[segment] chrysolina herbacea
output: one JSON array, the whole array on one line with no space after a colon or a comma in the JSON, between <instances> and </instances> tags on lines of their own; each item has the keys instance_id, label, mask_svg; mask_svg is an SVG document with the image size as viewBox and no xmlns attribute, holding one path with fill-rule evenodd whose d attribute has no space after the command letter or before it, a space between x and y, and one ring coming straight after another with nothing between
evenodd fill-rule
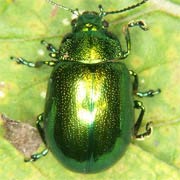
<instances>
[{"instance_id":1,"label":"chrysolina herbacea","mask_svg":"<svg viewBox=\"0 0 180 180\"><path fill-rule=\"evenodd\" d=\"M25 162L34 161L47 154L49 149L62 164L71 170L83 173L95 173L103 170L109 167L117 161L124 153L133 136L139 140L151 134L152 129L151 122L146 123L145 133L140 134L139 131L145 110L142 102L133 99L133 94L142 97L151 97L159 93L161 89L138 92L138 75L133 71L128 69L121 61L129 55L131 47L129 28L137 26L144 30L147 30L147 26L142 20L132 21L124 27L124 32L127 49L123 50L117 36L108 31L108 22L103 18L107 15L121 13L128 10L133 9L148 1L144 0L136 4L120 10L107 12L99 4L99 13L91 11L86 11L81 14L78 10L74 10L48 0L48 2L63 9L69 11L78 17L72 21L72 32L67 34L63 39L58 50L51 44L43 40L42 42L50 53L50 57L55 60L49 61L43 61L31 62L19 57L20 58L10 57L18 63L37 68L44 64L54 67L50 77L48 87L44 112L38 116L37 123L37 127L43 140L48 149L44 150L40 153L34 154ZM140 109L140 113L138 119L134 122L134 109ZM131 76L135 79L132 83Z\"/></svg>"}]
</instances>

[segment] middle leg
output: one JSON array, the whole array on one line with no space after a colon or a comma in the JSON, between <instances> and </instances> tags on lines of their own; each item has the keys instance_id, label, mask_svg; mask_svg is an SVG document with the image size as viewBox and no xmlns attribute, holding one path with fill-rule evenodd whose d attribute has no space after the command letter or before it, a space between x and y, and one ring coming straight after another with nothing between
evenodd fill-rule
<instances>
[{"instance_id":1,"label":"middle leg","mask_svg":"<svg viewBox=\"0 0 180 180\"><path fill-rule=\"evenodd\" d=\"M151 89L147 91L143 92L138 92L138 77L137 73L133 72L135 71L129 70L129 74L134 77L133 88L134 94L138 96L139 97L153 97L155 95L160 93L162 91L160 89L154 90Z\"/></svg>"}]
</instances>

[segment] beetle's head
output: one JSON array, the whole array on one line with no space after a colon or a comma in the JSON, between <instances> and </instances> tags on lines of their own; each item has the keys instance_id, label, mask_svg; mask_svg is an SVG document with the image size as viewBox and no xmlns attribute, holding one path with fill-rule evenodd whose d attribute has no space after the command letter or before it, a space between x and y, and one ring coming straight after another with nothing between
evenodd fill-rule
<instances>
[{"instance_id":1,"label":"beetle's head","mask_svg":"<svg viewBox=\"0 0 180 180\"><path fill-rule=\"evenodd\" d=\"M46 0L53 5L54 5L67 11L69 11L73 14L77 16L77 18L72 21L73 32L74 31L97 31L101 29L104 29L108 27L108 22L102 19L104 17L110 14L116 14L133 9L147 2L149 0L143 0L136 4L130 6L126 8L114 11L112 11L106 12L101 5L97 6L99 7L99 13L91 11L85 11L84 13L80 14L78 10L79 9L72 9L59 4L51 0Z\"/></svg>"},{"instance_id":2,"label":"beetle's head","mask_svg":"<svg viewBox=\"0 0 180 180\"><path fill-rule=\"evenodd\" d=\"M102 19L102 17L99 13L90 11L86 11L80 15L75 19L71 22L74 33L76 31L97 31L101 29L104 29L108 27L108 22Z\"/></svg>"}]
</instances>

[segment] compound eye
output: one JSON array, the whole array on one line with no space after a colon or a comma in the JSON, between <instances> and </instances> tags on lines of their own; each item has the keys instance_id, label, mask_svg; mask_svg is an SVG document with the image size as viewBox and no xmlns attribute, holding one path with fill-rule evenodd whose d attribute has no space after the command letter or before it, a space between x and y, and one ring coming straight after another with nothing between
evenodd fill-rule
<instances>
[{"instance_id":1,"label":"compound eye","mask_svg":"<svg viewBox=\"0 0 180 180\"><path fill-rule=\"evenodd\" d=\"M73 19L71 22L72 27L73 26L76 26L77 20L78 19Z\"/></svg>"},{"instance_id":2,"label":"compound eye","mask_svg":"<svg viewBox=\"0 0 180 180\"><path fill-rule=\"evenodd\" d=\"M106 28L110 25L109 24L108 22L104 20L102 23L103 27Z\"/></svg>"}]
</instances>

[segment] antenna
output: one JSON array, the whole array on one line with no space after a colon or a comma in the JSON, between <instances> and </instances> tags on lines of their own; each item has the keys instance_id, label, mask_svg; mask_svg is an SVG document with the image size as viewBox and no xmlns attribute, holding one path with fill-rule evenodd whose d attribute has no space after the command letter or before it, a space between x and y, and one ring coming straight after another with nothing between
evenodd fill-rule
<instances>
[{"instance_id":1,"label":"antenna","mask_svg":"<svg viewBox=\"0 0 180 180\"><path fill-rule=\"evenodd\" d=\"M148 1L149 0L142 0L142 1L136 4L135 4L123 9L114 11L105 12L101 4L100 6L99 4L100 16L103 17L110 14L114 14L121 13L125 11L132 10L130 9L135 9L135 8L140 6ZM79 16L80 14L78 10L79 9L72 9L65 6L59 4L51 0L47 0L47 2L58 7L63 9L67 11L69 11L73 14Z\"/></svg>"},{"instance_id":2,"label":"antenna","mask_svg":"<svg viewBox=\"0 0 180 180\"><path fill-rule=\"evenodd\" d=\"M51 0L47 0L47 2L58 7L63 9L67 11L69 11L73 14L77 15L78 17L79 13L78 9L75 9L75 10L67 7L59 4Z\"/></svg>"},{"instance_id":3,"label":"antenna","mask_svg":"<svg viewBox=\"0 0 180 180\"><path fill-rule=\"evenodd\" d=\"M105 12L102 7L103 6L99 5L100 12L100 16L104 17L105 16L111 14L122 13L122 12L130 10L142 5L143 4L147 2L149 0L144 0L136 4L130 6L126 8L120 10L114 11Z\"/></svg>"}]
</instances>

